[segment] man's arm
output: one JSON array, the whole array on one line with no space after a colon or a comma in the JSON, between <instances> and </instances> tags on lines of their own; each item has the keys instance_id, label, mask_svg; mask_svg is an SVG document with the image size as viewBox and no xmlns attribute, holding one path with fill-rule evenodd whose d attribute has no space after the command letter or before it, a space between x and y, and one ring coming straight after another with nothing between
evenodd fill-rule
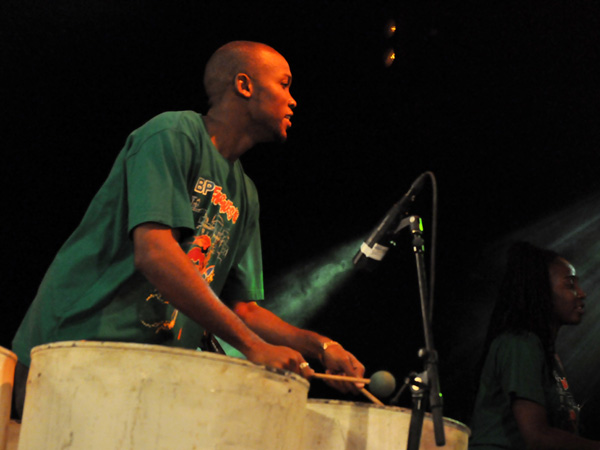
<instances>
[{"instance_id":1,"label":"man's arm","mask_svg":"<svg viewBox=\"0 0 600 450\"><path fill-rule=\"evenodd\" d=\"M249 361L295 372L309 377L313 372L310 368L300 369L300 364L305 361L300 353L287 347L272 345L266 342L249 329L238 316L217 297L178 244L179 232L162 225L154 223L145 223L135 228L133 234L135 266L166 299L176 308L209 331L214 333L244 354Z\"/></svg>"},{"instance_id":2,"label":"man's arm","mask_svg":"<svg viewBox=\"0 0 600 450\"><path fill-rule=\"evenodd\" d=\"M357 377L363 377L365 369L363 365L358 361L354 355L344 349L342 345L326 337L314 332L298 328L286 322L271 312L261 307L256 302L246 302L238 301L233 304L232 309L246 324L250 328L269 343L293 348L307 357L320 360L329 373L342 374ZM357 386L353 383L327 382L332 386L343 392L351 391L358 394L361 385Z\"/></svg>"},{"instance_id":3,"label":"man's arm","mask_svg":"<svg viewBox=\"0 0 600 450\"><path fill-rule=\"evenodd\" d=\"M545 408L537 403L528 400L517 398L512 402L512 411L518 425L520 432L523 437L528 448L549 450L558 449L567 450L571 449L576 450L596 450L600 449L600 442L589 440L550 426L547 420L547 412Z\"/></svg>"}]
</instances>

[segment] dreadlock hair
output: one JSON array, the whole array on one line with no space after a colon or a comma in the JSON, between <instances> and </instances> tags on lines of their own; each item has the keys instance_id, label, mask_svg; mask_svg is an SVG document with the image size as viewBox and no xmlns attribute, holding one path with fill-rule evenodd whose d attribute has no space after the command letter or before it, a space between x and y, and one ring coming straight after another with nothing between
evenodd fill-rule
<instances>
[{"instance_id":1,"label":"dreadlock hair","mask_svg":"<svg viewBox=\"0 0 600 450\"><path fill-rule=\"evenodd\" d=\"M561 256L554 251L538 248L527 242L517 242L509 249L505 275L501 284L498 297L491 318L485 345L486 353L492 340L503 332L524 333L531 332L537 335L541 341L549 361L553 358L554 348L554 337L551 323L553 306L549 267Z\"/></svg>"}]
</instances>

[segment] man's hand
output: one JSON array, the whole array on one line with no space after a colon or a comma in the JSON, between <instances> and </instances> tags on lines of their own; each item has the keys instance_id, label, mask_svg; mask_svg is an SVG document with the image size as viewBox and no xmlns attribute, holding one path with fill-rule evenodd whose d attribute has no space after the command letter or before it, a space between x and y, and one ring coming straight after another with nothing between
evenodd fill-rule
<instances>
[{"instance_id":1,"label":"man's hand","mask_svg":"<svg viewBox=\"0 0 600 450\"><path fill-rule=\"evenodd\" d=\"M288 347L269 344L265 343L256 346L245 355L251 362L293 372L298 374L306 378L311 378L315 371L311 369L308 364L300 353Z\"/></svg>"},{"instance_id":2,"label":"man's hand","mask_svg":"<svg viewBox=\"0 0 600 450\"><path fill-rule=\"evenodd\" d=\"M353 354L345 350L340 343L333 341L324 344L323 352L321 359L322 363L325 368L327 373L338 375L343 375L362 378L364 376L365 368L357 359ZM363 383L357 383L328 380L325 382L332 387L344 393L351 392L359 394L364 385Z\"/></svg>"}]
</instances>

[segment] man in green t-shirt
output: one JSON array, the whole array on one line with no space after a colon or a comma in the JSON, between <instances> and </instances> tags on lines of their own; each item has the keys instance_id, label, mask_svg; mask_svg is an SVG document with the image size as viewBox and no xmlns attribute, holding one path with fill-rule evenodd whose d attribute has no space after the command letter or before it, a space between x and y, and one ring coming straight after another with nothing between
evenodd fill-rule
<instances>
[{"instance_id":1,"label":"man in green t-shirt","mask_svg":"<svg viewBox=\"0 0 600 450\"><path fill-rule=\"evenodd\" d=\"M34 346L51 342L81 339L147 343L196 349L206 332L213 333L240 351L249 361L295 372L310 378L314 373L304 358L318 359L329 372L359 377L364 375L364 366L338 343L322 335L290 325L255 303L263 298L262 267L258 221L258 197L254 184L244 173L239 158L257 143L286 140L296 102L290 94L292 75L287 61L271 47L259 43L236 41L225 45L216 51L207 63L204 80L210 108L204 116L190 111L164 113L154 118L131 134L105 182L92 201L81 223L60 250L48 271L13 341L13 349L19 358L15 384L16 410L21 410L24 397L24 383L30 362L29 353ZM333 386L343 391L359 392L360 384L333 382Z\"/></svg>"}]
</instances>

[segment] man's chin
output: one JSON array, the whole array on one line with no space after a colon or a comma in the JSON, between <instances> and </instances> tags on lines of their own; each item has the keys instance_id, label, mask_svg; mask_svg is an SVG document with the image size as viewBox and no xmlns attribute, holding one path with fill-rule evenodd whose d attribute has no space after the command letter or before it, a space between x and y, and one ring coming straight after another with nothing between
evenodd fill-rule
<instances>
[{"instance_id":1,"label":"man's chin","mask_svg":"<svg viewBox=\"0 0 600 450\"><path fill-rule=\"evenodd\" d=\"M258 142L267 143L283 143L287 141L287 131L285 130L277 129L279 130L274 130L270 136L270 137L264 136L266 137Z\"/></svg>"},{"instance_id":2,"label":"man's chin","mask_svg":"<svg viewBox=\"0 0 600 450\"><path fill-rule=\"evenodd\" d=\"M287 132L284 131L276 136L274 140L279 143L283 143L287 141Z\"/></svg>"}]
</instances>

